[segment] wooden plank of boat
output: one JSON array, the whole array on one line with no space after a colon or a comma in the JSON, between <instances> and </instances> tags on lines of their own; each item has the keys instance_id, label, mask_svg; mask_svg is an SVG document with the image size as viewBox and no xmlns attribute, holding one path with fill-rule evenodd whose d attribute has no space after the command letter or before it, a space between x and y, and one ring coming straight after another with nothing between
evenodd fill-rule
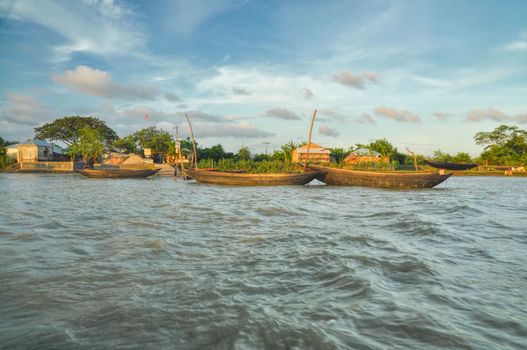
<instances>
[{"instance_id":1,"label":"wooden plank of boat","mask_svg":"<svg viewBox=\"0 0 527 350\"><path fill-rule=\"evenodd\" d=\"M268 186L291 185L305 185L321 174L317 171L312 171L300 173L281 173L259 174L253 174L225 172L197 169L187 169L186 174L191 178L199 182L204 183L224 185L247 186Z\"/></svg>"},{"instance_id":2,"label":"wooden plank of boat","mask_svg":"<svg viewBox=\"0 0 527 350\"><path fill-rule=\"evenodd\" d=\"M321 175L317 178L329 185L354 186L358 186L393 189L404 189L431 188L441 183L450 177L453 173L442 174L435 172L379 172L341 169L319 166L310 166L310 168L321 172Z\"/></svg>"},{"instance_id":3,"label":"wooden plank of boat","mask_svg":"<svg viewBox=\"0 0 527 350\"><path fill-rule=\"evenodd\" d=\"M427 164L435 168L449 170L468 170L473 168L477 166L479 164L475 163L459 163L441 162L437 162L429 160L424 160L426 164Z\"/></svg>"},{"instance_id":4,"label":"wooden plank of boat","mask_svg":"<svg viewBox=\"0 0 527 350\"><path fill-rule=\"evenodd\" d=\"M161 169L82 169L76 171L83 175L92 178L145 178L153 175Z\"/></svg>"}]
</instances>

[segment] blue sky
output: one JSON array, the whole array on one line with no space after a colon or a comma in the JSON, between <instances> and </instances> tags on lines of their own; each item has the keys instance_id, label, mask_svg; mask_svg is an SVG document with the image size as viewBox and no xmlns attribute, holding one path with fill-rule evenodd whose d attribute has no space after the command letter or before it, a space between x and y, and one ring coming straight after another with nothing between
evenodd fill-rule
<instances>
[{"instance_id":1,"label":"blue sky","mask_svg":"<svg viewBox=\"0 0 527 350\"><path fill-rule=\"evenodd\" d=\"M402 151L406 146L419 153L430 154L437 149L452 153L464 151L476 155L481 150L472 142L475 132L490 130L503 123L527 128L527 1L271 1L229 0L113 1L109 0L55 1L50 0L32 1L0 0L0 136L17 141L33 137L33 127L66 115L92 115L104 120L122 136L148 126L158 126L171 132L180 124L183 136L189 135L182 113L189 112L198 141L202 145L221 143L232 152L246 145L254 152L263 152L268 141L272 150L291 139L298 142L306 139L311 115L315 107L319 112L312 140L328 147L347 147L385 137Z\"/></svg>"}]
</instances>

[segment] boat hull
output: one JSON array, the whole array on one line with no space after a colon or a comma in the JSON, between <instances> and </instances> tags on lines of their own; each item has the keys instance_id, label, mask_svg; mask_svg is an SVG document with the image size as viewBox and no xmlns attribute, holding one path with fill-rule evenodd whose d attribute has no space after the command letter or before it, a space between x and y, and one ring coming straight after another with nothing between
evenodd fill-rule
<instances>
[{"instance_id":1,"label":"boat hull","mask_svg":"<svg viewBox=\"0 0 527 350\"><path fill-rule=\"evenodd\" d=\"M94 178L146 178L153 175L157 173L161 169L139 169L141 170L133 169L113 169L109 170L103 169L83 169L81 170L77 170L77 172L87 177Z\"/></svg>"},{"instance_id":2,"label":"boat hull","mask_svg":"<svg viewBox=\"0 0 527 350\"><path fill-rule=\"evenodd\" d=\"M357 186L392 189L408 189L431 188L436 186L443 182L450 177L453 173L441 174L434 172L417 172L413 173L409 172L400 173L396 172L376 172L351 170L317 166L311 166L312 169L320 171L321 175L317 178L321 181L329 185L350 186Z\"/></svg>"},{"instance_id":3,"label":"boat hull","mask_svg":"<svg viewBox=\"0 0 527 350\"><path fill-rule=\"evenodd\" d=\"M288 174L284 173L270 174L250 174L223 172L207 170L193 169L187 169L185 172L187 176L201 183L238 186L271 186L294 185L305 185L321 174L317 171L313 171L305 173L298 173Z\"/></svg>"},{"instance_id":4,"label":"boat hull","mask_svg":"<svg viewBox=\"0 0 527 350\"><path fill-rule=\"evenodd\" d=\"M478 165L477 163L465 163L467 164L460 163L438 162L436 162L428 160L424 160L426 164L427 164L432 167L440 169L459 171L472 169Z\"/></svg>"}]
</instances>

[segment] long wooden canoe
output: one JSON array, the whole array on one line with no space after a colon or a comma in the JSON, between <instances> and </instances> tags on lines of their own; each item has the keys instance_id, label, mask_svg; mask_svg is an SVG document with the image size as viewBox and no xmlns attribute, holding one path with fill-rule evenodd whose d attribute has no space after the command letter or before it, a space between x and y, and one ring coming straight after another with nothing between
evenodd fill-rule
<instances>
[{"instance_id":1,"label":"long wooden canoe","mask_svg":"<svg viewBox=\"0 0 527 350\"><path fill-rule=\"evenodd\" d=\"M311 171L303 173L281 173L259 174L250 174L231 172L222 172L213 170L193 169L186 169L185 174L198 182L204 183L224 185L247 186L269 186L292 185L305 185L321 174L317 171Z\"/></svg>"},{"instance_id":2,"label":"long wooden canoe","mask_svg":"<svg viewBox=\"0 0 527 350\"><path fill-rule=\"evenodd\" d=\"M477 166L479 164L475 163L457 163L443 162L439 162L428 160L424 160L426 164L427 164L435 168L441 169L452 170L468 170L473 168Z\"/></svg>"},{"instance_id":3,"label":"long wooden canoe","mask_svg":"<svg viewBox=\"0 0 527 350\"><path fill-rule=\"evenodd\" d=\"M441 174L438 172L380 172L370 171L350 170L319 166L310 166L310 168L321 172L321 174L317 179L324 182L329 185L354 186L358 186L393 189L404 189L431 188L441 183L450 177L453 173Z\"/></svg>"},{"instance_id":4,"label":"long wooden canoe","mask_svg":"<svg viewBox=\"0 0 527 350\"><path fill-rule=\"evenodd\" d=\"M153 175L157 173L161 169L84 169L76 171L83 175L92 178L146 178Z\"/></svg>"}]
</instances>

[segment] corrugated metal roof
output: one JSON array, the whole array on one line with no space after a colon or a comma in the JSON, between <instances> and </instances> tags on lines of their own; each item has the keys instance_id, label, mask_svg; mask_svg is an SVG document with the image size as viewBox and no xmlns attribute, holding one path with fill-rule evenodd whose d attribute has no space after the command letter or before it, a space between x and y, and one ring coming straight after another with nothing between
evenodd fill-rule
<instances>
[{"instance_id":1,"label":"corrugated metal roof","mask_svg":"<svg viewBox=\"0 0 527 350\"><path fill-rule=\"evenodd\" d=\"M323 148L310 148L309 151L310 155L311 153L316 154L314 153L323 154L328 154L332 153L328 150ZM307 153L307 148L303 149L304 148L301 148L297 149L297 152L301 154Z\"/></svg>"},{"instance_id":2,"label":"corrugated metal roof","mask_svg":"<svg viewBox=\"0 0 527 350\"><path fill-rule=\"evenodd\" d=\"M23 142L19 144L24 145L33 144L39 146L51 147L52 145L45 141L36 139L29 139L24 142Z\"/></svg>"},{"instance_id":3,"label":"corrugated metal roof","mask_svg":"<svg viewBox=\"0 0 527 350\"><path fill-rule=\"evenodd\" d=\"M52 147L53 154L54 153L61 154L65 154L65 150L61 147L57 145L51 144L47 142L42 140L33 139L29 139L24 142L6 147L11 149L18 148L18 145L35 145L43 147Z\"/></svg>"},{"instance_id":4,"label":"corrugated metal roof","mask_svg":"<svg viewBox=\"0 0 527 350\"><path fill-rule=\"evenodd\" d=\"M382 155L378 152L365 148L360 148L356 150L350 153L352 154L362 156L369 156L371 155L376 156L380 156Z\"/></svg>"}]
</instances>

